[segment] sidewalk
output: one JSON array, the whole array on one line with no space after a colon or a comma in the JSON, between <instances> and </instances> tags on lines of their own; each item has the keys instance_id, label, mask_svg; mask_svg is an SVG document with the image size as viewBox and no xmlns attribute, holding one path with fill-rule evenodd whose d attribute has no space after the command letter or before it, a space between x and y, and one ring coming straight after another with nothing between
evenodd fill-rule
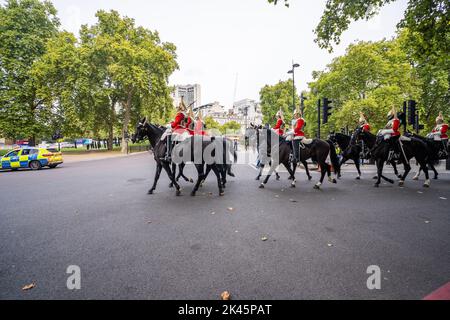
<instances>
[{"instance_id":1,"label":"sidewalk","mask_svg":"<svg viewBox=\"0 0 450 320\"><path fill-rule=\"evenodd\" d=\"M89 161L102 160L116 158L128 157L141 154L147 153L147 151L127 154L124 154L120 152L114 151L109 152L90 153L82 154L63 154L64 163L72 163Z\"/></svg>"}]
</instances>

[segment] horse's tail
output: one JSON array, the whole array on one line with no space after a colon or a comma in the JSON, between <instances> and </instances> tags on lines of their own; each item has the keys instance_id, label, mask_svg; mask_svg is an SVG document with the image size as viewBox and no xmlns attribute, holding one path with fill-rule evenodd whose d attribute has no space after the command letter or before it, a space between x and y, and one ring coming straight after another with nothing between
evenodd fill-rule
<instances>
[{"instance_id":1,"label":"horse's tail","mask_svg":"<svg viewBox=\"0 0 450 320\"><path fill-rule=\"evenodd\" d=\"M340 165L336 150L336 149L333 142L329 140L327 140L328 145L329 143L330 149L330 156L331 162L333 166L334 170L336 174L340 174Z\"/></svg>"}]
</instances>

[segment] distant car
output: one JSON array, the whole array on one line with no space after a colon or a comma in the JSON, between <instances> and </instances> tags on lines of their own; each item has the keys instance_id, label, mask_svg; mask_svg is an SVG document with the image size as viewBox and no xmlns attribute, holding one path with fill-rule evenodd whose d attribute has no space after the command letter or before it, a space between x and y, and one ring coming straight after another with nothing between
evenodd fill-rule
<instances>
[{"instance_id":1,"label":"distant car","mask_svg":"<svg viewBox=\"0 0 450 320\"><path fill-rule=\"evenodd\" d=\"M55 168L59 165L63 163L63 158L61 152L52 152L47 149L41 148L26 147L21 149L16 149L8 153L0 159L0 169L4 170L8 169L13 170L17 170L21 168L29 168L33 170L39 170L44 167Z\"/></svg>"}]
</instances>

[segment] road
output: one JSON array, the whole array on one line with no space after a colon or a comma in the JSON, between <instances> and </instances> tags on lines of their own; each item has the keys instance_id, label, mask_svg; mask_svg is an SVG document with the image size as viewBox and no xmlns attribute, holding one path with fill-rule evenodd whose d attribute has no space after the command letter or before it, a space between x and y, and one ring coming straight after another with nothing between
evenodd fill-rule
<instances>
[{"instance_id":1,"label":"road","mask_svg":"<svg viewBox=\"0 0 450 320\"><path fill-rule=\"evenodd\" d=\"M355 180L355 173L347 171L336 186L325 182L321 191L313 190L314 181L306 182L304 173L298 173L297 189L291 189L285 173L280 181L271 180L264 190L258 189L254 169L247 165L235 166L236 178L230 180L224 197L219 197L216 183L211 177L196 198L189 196L192 185L184 184L183 196L176 198L174 190L168 190L168 177L163 173L155 195L146 194L153 180L155 165L149 153L130 157L66 164L54 170L7 172L0 172L0 299L218 299L223 291L228 290L234 299L420 299L450 281L450 174L442 173L440 181L432 181L431 189L423 189L422 183L408 180L404 188L384 184L376 190L368 173L360 182ZM71 264L81 268L81 290L68 291L66 270ZM366 283L368 277L367 268L372 265L381 267L381 290L368 290ZM22 287L31 283L36 285L33 290L23 291ZM194 173L190 165L186 172L192 177Z\"/></svg>"}]
</instances>

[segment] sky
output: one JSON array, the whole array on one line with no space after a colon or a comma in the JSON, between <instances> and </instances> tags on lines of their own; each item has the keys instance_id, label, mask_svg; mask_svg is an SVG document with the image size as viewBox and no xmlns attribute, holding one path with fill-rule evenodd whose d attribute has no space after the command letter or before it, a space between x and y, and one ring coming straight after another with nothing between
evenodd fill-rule
<instances>
[{"instance_id":1,"label":"sky","mask_svg":"<svg viewBox=\"0 0 450 320\"><path fill-rule=\"evenodd\" d=\"M107 10L114 9L127 16L135 19L136 24L159 32L162 41L174 43L177 47L178 62L181 67L170 78L170 85L200 83L202 90L202 104L218 101L229 108L234 101L246 98L258 100L260 89L267 84L274 84L281 80L289 79L287 72L291 67L293 61L300 64L300 68L296 70L296 85L299 91L306 89L314 70L323 70L334 57L344 54L347 46L357 40L374 41L394 37L396 30L396 25L402 18L407 5L407 0L399 0L382 8L379 15L369 21L354 22L344 34L341 43L331 54L316 45L313 31L317 25L325 7L326 0L291 0L289 9L282 5L274 6L265 0L53 0L62 24L62 28L77 34L82 24L92 24L96 22L95 13L99 9Z\"/></svg>"}]
</instances>

